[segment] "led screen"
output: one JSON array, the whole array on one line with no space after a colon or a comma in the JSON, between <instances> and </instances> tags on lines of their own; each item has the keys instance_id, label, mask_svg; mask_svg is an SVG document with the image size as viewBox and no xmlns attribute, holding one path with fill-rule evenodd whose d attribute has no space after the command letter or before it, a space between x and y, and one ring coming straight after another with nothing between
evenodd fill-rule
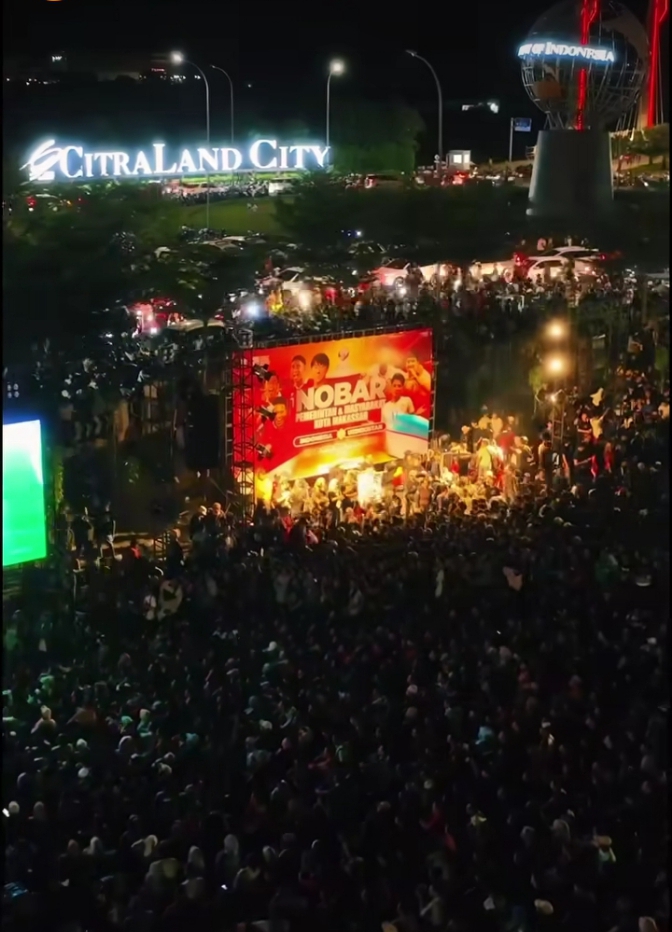
<instances>
[{"instance_id":1,"label":"led screen","mask_svg":"<svg viewBox=\"0 0 672 932\"><path fill-rule=\"evenodd\" d=\"M2 550L2 568L45 558L47 551L46 517L45 511L41 424L39 420L28 421L3 425L2 478L3 483Z\"/></svg>"},{"instance_id":2,"label":"led screen","mask_svg":"<svg viewBox=\"0 0 672 932\"><path fill-rule=\"evenodd\" d=\"M428 446L433 390L432 331L425 329L291 345L255 351L254 364L266 368L269 378L263 383L256 378L251 403L255 407L256 429L255 439L260 453L256 468L268 476L311 477L327 474L334 466L358 460L375 464L402 457L408 452L423 452ZM273 411L273 419L265 418L262 411Z\"/></svg>"}]
</instances>

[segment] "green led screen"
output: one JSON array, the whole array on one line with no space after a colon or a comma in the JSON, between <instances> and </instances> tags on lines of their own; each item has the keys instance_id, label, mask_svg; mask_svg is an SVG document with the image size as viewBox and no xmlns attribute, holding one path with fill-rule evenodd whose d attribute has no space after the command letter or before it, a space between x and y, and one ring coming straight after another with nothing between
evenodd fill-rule
<instances>
[{"instance_id":1,"label":"green led screen","mask_svg":"<svg viewBox=\"0 0 672 932\"><path fill-rule=\"evenodd\" d=\"M2 476L3 485L2 548L2 567L6 567L45 558L47 551L46 520L42 458L42 439L41 424L39 420L34 420L3 425Z\"/></svg>"}]
</instances>

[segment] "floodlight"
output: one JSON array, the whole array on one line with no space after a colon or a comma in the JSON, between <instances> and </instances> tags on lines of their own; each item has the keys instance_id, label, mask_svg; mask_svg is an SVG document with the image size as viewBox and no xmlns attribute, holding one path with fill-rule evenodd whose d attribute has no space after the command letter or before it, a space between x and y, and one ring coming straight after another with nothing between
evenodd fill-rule
<instances>
[{"instance_id":1,"label":"floodlight","mask_svg":"<svg viewBox=\"0 0 672 932\"><path fill-rule=\"evenodd\" d=\"M270 379L271 375L267 365L262 366L255 364L252 368L253 374L258 378L260 382L265 383Z\"/></svg>"},{"instance_id":2,"label":"floodlight","mask_svg":"<svg viewBox=\"0 0 672 932\"><path fill-rule=\"evenodd\" d=\"M547 362L547 367L549 372L557 375L562 374L565 368L565 364L564 360L560 357L551 357Z\"/></svg>"},{"instance_id":3,"label":"floodlight","mask_svg":"<svg viewBox=\"0 0 672 932\"><path fill-rule=\"evenodd\" d=\"M550 322L547 328L547 334L550 338L559 340L563 338L566 334L567 329L565 323L562 321L559 320Z\"/></svg>"},{"instance_id":4,"label":"floodlight","mask_svg":"<svg viewBox=\"0 0 672 932\"><path fill-rule=\"evenodd\" d=\"M305 311L310 309L312 301L312 293L308 290L301 290L298 295L298 302L301 309Z\"/></svg>"},{"instance_id":5,"label":"floodlight","mask_svg":"<svg viewBox=\"0 0 672 932\"><path fill-rule=\"evenodd\" d=\"M255 409L261 416L263 420L273 421L276 416L276 412L272 409L264 407L259 407Z\"/></svg>"}]
</instances>

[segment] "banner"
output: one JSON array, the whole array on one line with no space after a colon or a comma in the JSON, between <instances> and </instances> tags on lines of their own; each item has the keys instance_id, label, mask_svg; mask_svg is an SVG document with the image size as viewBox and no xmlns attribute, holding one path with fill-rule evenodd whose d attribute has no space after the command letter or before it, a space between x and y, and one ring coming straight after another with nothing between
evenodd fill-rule
<instances>
[{"instance_id":1,"label":"banner","mask_svg":"<svg viewBox=\"0 0 672 932\"><path fill-rule=\"evenodd\" d=\"M408 452L424 452L428 447L433 390L432 330L418 330L279 347L255 352L253 364L266 368L267 381L256 379L253 397L255 412L255 437L258 452L257 471L272 476L283 474L291 478L325 476L333 467L365 460L371 465L402 457ZM264 415L272 411L272 419Z\"/></svg>"}]
</instances>

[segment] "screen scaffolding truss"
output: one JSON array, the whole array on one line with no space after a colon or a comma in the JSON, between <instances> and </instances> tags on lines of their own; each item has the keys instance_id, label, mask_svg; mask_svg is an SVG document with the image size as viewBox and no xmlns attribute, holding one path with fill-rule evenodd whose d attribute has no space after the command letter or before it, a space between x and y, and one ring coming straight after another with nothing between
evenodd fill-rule
<instances>
[{"instance_id":1,"label":"screen scaffolding truss","mask_svg":"<svg viewBox=\"0 0 672 932\"><path fill-rule=\"evenodd\" d=\"M253 368L253 333L248 330L240 330L237 334L239 348L231 353L230 368L230 382L226 396L226 418L225 457L227 470L232 477L239 497L239 505L244 515L251 516L254 508L255 490L255 463L257 457L255 431L255 418L253 398L253 391L255 378Z\"/></svg>"},{"instance_id":2,"label":"screen scaffolding truss","mask_svg":"<svg viewBox=\"0 0 672 932\"><path fill-rule=\"evenodd\" d=\"M256 414L254 404L254 391L257 378L254 369L255 353L284 346L313 344L421 329L432 330L432 362L437 367L436 330L420 322L410 324L363 327L356 330L338 331L307 335L303 334L284 339L264 338L255 339L252 330L240 329L236 331L237 348L231 351L225 369L224 407L225 419L224 469L231 478L237 501L237 510L247 517L251 517L254 512L257 465L262 462L258 448L259 440L256 431ZM432 436L435 428L436 386L437 380L435 375L432 388L432 407L429 426L428 439Z\"/></svg>"}]
</instances>

